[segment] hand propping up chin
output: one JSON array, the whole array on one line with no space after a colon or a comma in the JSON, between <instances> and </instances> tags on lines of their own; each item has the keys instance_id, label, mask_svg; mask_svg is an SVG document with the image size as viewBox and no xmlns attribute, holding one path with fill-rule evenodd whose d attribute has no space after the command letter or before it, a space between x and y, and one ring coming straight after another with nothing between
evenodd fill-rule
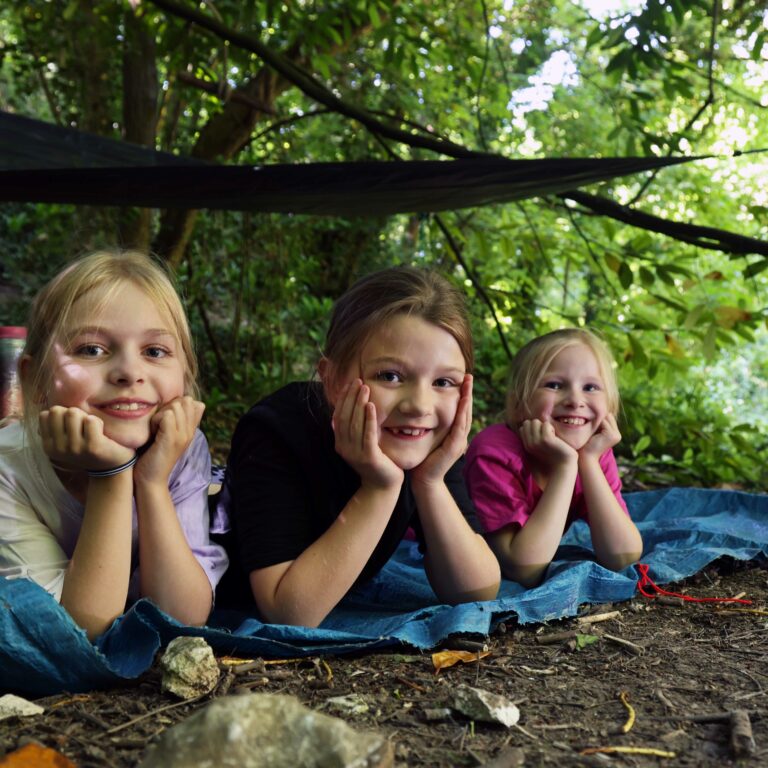
<instances>
[{"instance_id":1,"label":"hand propping up chin","mask_svg":"<svg viewBox=\"0 0 768 768\"><path fill-rule=\"evenodd\" d=\"M379 445L379 432L375 405L370 400L370 388L359 379L354 379L348 386L334 409L332 422L335 438L335 450L360 476L362 485L366 485L381 488L401 487L404 479L404 472L390 458L383 453Z\"/></svg>"},{"instance_id":2,"label":"hand propping up chin","mask_svg":"<svg viewBox=\"0 0 768 768\"><path fill-rule=\"evenodd\" d=\"M468 438L472 423L472 400L473 378L470 374L466 374L460 388L460 398L452 425L442 442L412 473L412 481L427 484L443 481L446 474L453 465L466 452Z\"/></svg>"},{"instance_id":3,"label":"hand propping up chin","mask_svg":"<svg viewBox=\"0 0 768 768\"><path fill-rule=\"evenodd\" d=\"M620 442L621 438L616 419L614 415L609 413L605 417L587 443L583 446L579 452L579 458L587 457L599 458L607 451Z\"/></svg>"},{"instance_id":4,"label":"hand propping up chin","mask_svg":"<svg viewBox=\"0 0 768 768\"><path fill-rule=\"evenodd\" d=\"M195 432L201 421L205 407L203 403L188 396L181 396L163 405L151 418L150 427L152 437L148 447L140 457L135 469L137 480L166 483L173 467L192 442Z\"/></svg>"},{"instance_id":5,"label":"hand propping up chin","mask_svg":"<svg viewBox=\"0 0 768 768\"><path fill-rule=\"evenodd\" d=\"M71 471L93 471L110 469L124 464L132 459L135 453L133 449L121 445L104 434L104 423L100 418L75 407L54 406L41 412L39 418L39 431L44 452L55 466Z\"/></svg>"},{"instance_id":6,"label":"hand propping up chin","mask_svg":"<svg viewBox=\"0 0 768 768\"><path fill-rule=\"evenodd\" d=\"M552 469L558 466L578 461L578 452L556 434L553 424L548 420L526 419L519 428L518 433L527 452L540 462L545 468Z\"/></svg>"}]
</instances>

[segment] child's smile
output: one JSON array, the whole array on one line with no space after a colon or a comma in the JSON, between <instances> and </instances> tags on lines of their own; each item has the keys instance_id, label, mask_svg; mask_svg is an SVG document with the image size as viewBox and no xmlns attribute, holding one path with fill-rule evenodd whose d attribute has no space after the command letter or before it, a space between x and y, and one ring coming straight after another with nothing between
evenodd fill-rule
<instances>
[{"instance_id":1,"label":"child's smile","mask_svg":"<svg viewBox=\"0 0 768 768\"><path fill-rule=\"evenodd\" d=\"M152 433L150 420L162 405L184 394L184 370L175 336L169 329L169 324L149 297L134 284L127 282L115 290L106 306L98 308L98 296L86 295L75 304L67 339L55 345L53 362L54 374L45 396L46 407L57 405L77 408L102 419L106 436L127 447L138 448L147 443Z\"/></svg>"}]
</instances>

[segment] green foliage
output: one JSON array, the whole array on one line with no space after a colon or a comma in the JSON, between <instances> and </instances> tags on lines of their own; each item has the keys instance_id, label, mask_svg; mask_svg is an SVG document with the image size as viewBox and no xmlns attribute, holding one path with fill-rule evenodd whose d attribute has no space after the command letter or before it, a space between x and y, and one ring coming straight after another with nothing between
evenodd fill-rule
<instances>
[{"instance_id":1,"label":"green foliage","mask_svg":"<svg viewBox=\"0 0 768 768\"><path fill-rule=\"evenodd\" d=\"M556 197L435 216L374 217L351 221L307 217L201 212L177 270L198 344L207 409L206 429L220 458L239 415L256 399L291 379L313 375L332 301L359 275L387 264L416 263L441 269L468 292L477 348L475 414L478 427L497 419L503 407L508 360L500 335L512 351L538 334L566 325L587 325L605 336L617 359L623 398L621 459L636 482L765 487L768 416L759 417L735 389L717 389L727 372L717 366L765 343L768 259L761 255L737 256L695 246L599 216ZM371 111L384 123L419 136L444 137L469 148L514 157L697 154L718 156L651 174L615 179L587 191L663 218L716 227L764 240L768 234L765 155L727 156L732 149L768 147L768 129L761 106L767 82L765 4L752 0L724 7L714 26L708 1L652 3L593 19L579 2L449 0L441 3L382 0L334 0L326 3L220 0L214 4L187 3L231 28L251 35L303 68L347 103ZM124 111L134 102L124 85L123 49L134 30L128 14L136 14L153 43L158 97L155 145L167 151L252 164L436 157L426 150L382 139L340 114L320 107L285 79L270 73L256 55L146 3L82 0L60 3L12 0L0 8L0 68L3 108L116 137L125 133ZM31 294L71 256L100 244L130 244L136 212L6 204L0 211L1 285L12 298L1 303L2 322L19 322ZM221 99L228 90L269 107L253 114L244 103ZM153 235L170 224L170 213L154 212L149 225ZM756 381L768 378L764 363L753 354L749 362ZM225 152L226 135L253 123ZM212 86L197 88L188 75ZM458 265L456 247L469 271Z\"/></svg>"}]
</instances>

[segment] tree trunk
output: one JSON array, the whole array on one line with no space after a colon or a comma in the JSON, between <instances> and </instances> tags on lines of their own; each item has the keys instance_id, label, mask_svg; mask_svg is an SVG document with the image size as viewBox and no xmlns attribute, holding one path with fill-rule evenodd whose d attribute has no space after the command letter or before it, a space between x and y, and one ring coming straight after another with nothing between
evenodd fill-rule
<instances>
[{"instance_id":1,"label":"tree trunk","mask_svg":"<svg viewBox=\"0 0 768 768\"><path fill-rule=\"evenodd\" d=\"M149 29L145 21L129 8L124 15L123 76L123 127L125 140L151 148L155 148L158 114L158 96L159 92L154 31ZM126 247L146 251L150 248L152 211L145 208L137 209L121 209L120 226L120 241Z\"/></svg>"}]
</instances>

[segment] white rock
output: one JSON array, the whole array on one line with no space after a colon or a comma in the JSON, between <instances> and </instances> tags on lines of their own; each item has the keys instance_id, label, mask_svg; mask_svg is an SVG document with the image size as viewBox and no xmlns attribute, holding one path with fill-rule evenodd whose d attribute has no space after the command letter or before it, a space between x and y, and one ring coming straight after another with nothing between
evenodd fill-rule
<instances>
[{"instance_id":1,"label":"white rock","mask_svg":"<svg viewBox=\"0 0 768 768\"><path fill-rule=\"evenodd\" d=\"M13 717L26 717L41 714L45 711L44 708L23 698L11 694L7 694L0 697L0 720L7 719Z\"/></svg>"},{"instance_id":2,"label":"white rock","mask_svg":"<svg viewBox=\"0 0 768 768\"><path fill-rule=\"evenodd\" d=\"M218 665L211 649L204 639L197 637L178 637L170 642L160 662L163 673L161 684L162 690L172 693L182 699L190 699L209 693L217 684L220 673Z\"/></svg>"},{"instance_id":3,"label":"white rock","mask_svg":"<svg viewBox=\"0 0 768 768\"><path fill-rule=\"evenodd\" d=\"M328 708L341 714L354 715L359 715L367 713L370 708L368 703L362 695L353 693L348 695L328 698L325 703Z\"/></svg>"},{"instance_id":4,"label":"white rock","mask_svg":"<svg viewBox=\"0 0 768 768\"><path fill-rule=\"evenodd\" d=\"M212 702L183 722L164 732L158 741L148 751L139 768L391 768L393 761L392 747L382 734L357 732L343 721L307 708L292 696L262 693L222 697Z\"/></svg>"},{"instance_id":5,"label":"white rock","mask_svg":"<svg viewBox=\"0 0 768 768\"><path fill-rule=\"evenodd\" d=\"M499 723L510 728L518 722L520 715L519 709L505 697L480 689L463 684L459 684L454 694L454 708L472 720L486 722Z\"/></svg>"}]
</instances>

